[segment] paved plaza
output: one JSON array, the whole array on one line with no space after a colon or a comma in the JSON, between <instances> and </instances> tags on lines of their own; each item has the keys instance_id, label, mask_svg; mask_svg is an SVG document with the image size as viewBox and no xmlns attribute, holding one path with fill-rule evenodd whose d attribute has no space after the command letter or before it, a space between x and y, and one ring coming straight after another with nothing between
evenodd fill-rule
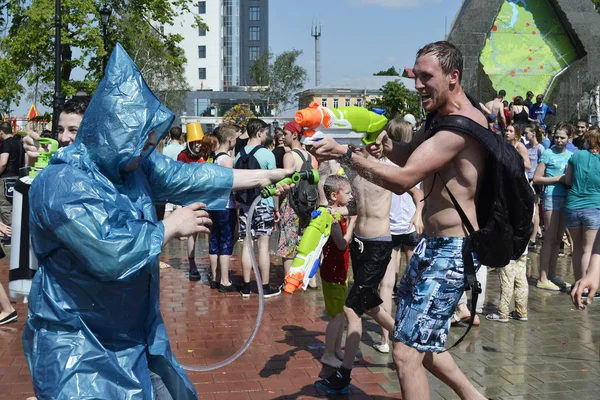
<instances>
[{"instance_id":1,"label":"paved plaza","mask_svg":"<svg viewBox=\"0 0 600 400\"><path fill-rule=\"evenodd\" d=\"M544 291L529 286L529 322L511 321L507 323L491 322L482 317L481 326L473 328L463 343L451 351L462 370L487 397L507 399L600 399L600 302L584 312L574 310L567 294ZM199 393L200 399L304 399L324 397L312 384L321 376L328 375L332 369L323 367L318 361L323 351L326 322L321 290L309 290L292 296L286 294L266 300L263 321L255 341L244 355L230 366L211 372L187 372ZM187 266L186 243L174 239L166 247L161 259L173 266L161 271L161 308L174 352L181 364L206 365L220 361L234 353L245 341L253 328L258 306L257 295L244 299L237 293L222 294L207 287L208 269L202 268L203 281L190 283L186 276ZM379 337L379 329L371 318L365 317L361 355L352 372L352 385L349 395L335 397L353 399L400 399L400 389L390 354L384 355L376 352L371 346ZM21 302L14 305L19 314L18 322L0 327L0 399L26 399L34 394L22 350L21 339L27 308ZM499 279L497 273L489 271L486 311L495 311L494 304L499 300ZM454 399L459 398L441 382L430 376L432 399ZM205 238L201 238L196 258L198 265L208 266ZM282 269L279 259L273 257L271 283L282 282ZM233 283L242 281L239 255L233 255ZM570 256L559 259L559 272L572 283L572 274L566 272ZM7 290L8 257L0 261L0 279ZM452 329L449 343L453 342L464 333L466 326ZM538 254L531 253L528 267L535 266L533 276L537 275Z\"/></svg>"}]
</instances>

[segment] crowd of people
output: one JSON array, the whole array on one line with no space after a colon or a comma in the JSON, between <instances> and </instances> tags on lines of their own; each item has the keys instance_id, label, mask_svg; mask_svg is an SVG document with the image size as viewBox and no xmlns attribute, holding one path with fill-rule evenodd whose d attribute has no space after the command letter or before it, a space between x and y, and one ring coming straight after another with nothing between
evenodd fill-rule
<instances>
[{"instance_id":1,"label":"crowd of people","mask_svg":"<svg viewBox=\"0 0 600 400\"><path fill-rule=\"evenodd\" d=\"M277 250L285 273L289 271L304 230L310 221L291 187L279 187L276 197L261 199L250 222L247 211L259 188L297 171L318 168L321 177L314 206L324 206L333 216L332 232L323 250L320 284L329 318L322 364L336 368L332 375L316 382L317 387L329 394L347 393L362 334L362 314L370 315L381 327L381 339L373 345L378 352L392 353L404 399L428 399L427 370L451 386L461 398L484 398L461 372L449 353L443 352L451 325L470 320L465 293L465 252L468 240L463 224L446 193L452 192L477 230L476 200L486 159L485 149L471 136L443 130L430 137L411 114L391 119L373 146L355 150L326 138L307 149L302 143L302 127L294 121L272 131L261 119L250 119L246 125L224 124L205 134L198 123L170 129L164 138L148 127L123 127L127 141L108 141L116 132L97 130L102 113L86 114L87 99L74 99L66 103L60 115L58 141L64 147L32 191L31 203L41 211L31 220L34 249L44 256L33 291L47 293L32 303L23 342L37 394L49 394L56 390L76 391L76 383L66 380L57 388L47 371L58 367L37 350L41 340L54 349L58 333L61 341L85 337L88 355L80 368L91 368L101 357L124 357L128 362L110 367L98 387L119 396L124 391L108 381L117 375L133 387L154 391L156 399L195 398L194 389L170 351L158 305L158 253L170 239L187 240L188 280L201 281L195 253L198 232L209 234L210 287L223 293L238 292L245 298L251 295L251 256L243 246L241 286L235 286L230 277L230 261L237 240L250 234L255 239L265 298L279 296L282 282L272 284L269 239L277 229L281 232ZM474 105L461 88L462 54L449 42L435 42L420 50L415 61L415 87L422 97L425 110L436 117L451 114L464 116L499 135L520 154L535 200L530 244L522 255L500 270L501 297L497 312L485 316L493 322L528 321L527 251L535 251L542 240L537 289L570 292L576 306L585 309L598 289L600 267L600 130L580 120L576 127L566 122L546 127L545 116L556 111L530 92L507 105L504 90L486 104ZM37 133L28 134L18 152L1 123L0 173L31 164L38 157ZM557 274L556 266L564 234L572 244L574 287ZM483 291L475 310L482 313L488 269L471 253ZM1 325L18 317L0 286ZM98 294L94 312L81 307L86 288ZM130 331L118 332L92 321L101 317L119 322ZM66 180L51 196L45 191L50 173ZM65 308L49 322L48 303L65 301ZM142 300L124 310L122 289ZM1 232L10 236L10 225L0 200ZM105 152L96 150L99 135L114 147ZM405 275L399 280L401 252L407 257ZM160 223L154 203L167 203ZM66 204L59 210L51 208L56 195ZM131 342L127 348L110 344L117 339ZM78 237L84 245L72 246L68 238ZM354 284L347 285L351 258ZM174 367L175 374L165 374L166 363ZM153 281L151 294L139 292ZM391 314L394 295L397 303L396 315ZM49 230L50 221L65 222ZM348 327L342 352L344 322ZM91 100L96 112L103 104ZM508 309L514 295L515 311ZM471 323L480 324L477 314ZM314 278L308 286L318 287Z\"/></svg>"}]
</instances>

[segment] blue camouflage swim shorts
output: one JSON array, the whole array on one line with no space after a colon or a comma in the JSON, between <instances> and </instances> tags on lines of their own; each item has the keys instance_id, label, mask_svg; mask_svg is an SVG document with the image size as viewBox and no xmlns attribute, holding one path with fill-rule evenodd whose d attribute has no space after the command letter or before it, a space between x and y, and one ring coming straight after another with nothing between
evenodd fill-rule
<instances>
[{"instance_id":1,"label":"blue camouflage swim shorts","mask_svg":"<svg viewBox=\"0 0 600 400\"><path fill-rule=\"evenodd\" d=\"M462 250L467 238L459 237L427 237L423 236L417 246L401 281L398 297L398 306L394 331L394 338L403 343L420 351L438 353L442 351L447 339L451 323L451 317L465 288L464 268ZM475 268L479 269L479 262L473 253Z\"/></svg>"}]
</instances>

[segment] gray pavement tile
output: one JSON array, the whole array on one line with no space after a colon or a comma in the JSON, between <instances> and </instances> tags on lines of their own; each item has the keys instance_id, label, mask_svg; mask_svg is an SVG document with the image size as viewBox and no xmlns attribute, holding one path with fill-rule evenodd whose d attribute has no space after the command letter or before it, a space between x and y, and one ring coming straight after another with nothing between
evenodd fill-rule
<instances>
[{"instance_id":1,"label":"gray pavement tile","mask_svg":"<svg viewBox=\"0 0 600 400\"><path fill-rule=\"evenodd\" d=\"M537 378L534 374L530 374L526 373L524 374L506 375L502 375L502 377L508 381L513 384L526 383L538 382L542 382L541 380Z\"/></svg>"},{"instance_id":2,"label":"gray pavement tile","mask_svg":"<svg viewBox=\"0 0 600 400\"><path fill-rule=\"evenodd\" d=\"M392 381L383 383L379 383L379 386L387 393L397 393L401 391L400 384L397 379L397 377L395 381Z\"/></svg>"},{"instance_id":3,"label":"gray pavement tile","mask_svg":"<svg viewBox=\"0 0 600 400\"><path fill-rule=\"evenodd\" d=\"M598 393L580 392L565 392L561 393L544 393L542 397L539 397L539 399L550 400L598 400L599 396Z\"/></svg>"},{"instance_id":4,"label":"gray pavement tile","mask_svg":"<svg viewBox=\"0 0 600 400\"><path fill-rule=\"evenodd\" d=\"M573 390L568 386L567 386L565 382L541 382L539 383L533 382L529 384L535 388L539 391L543 393L562 392L572 392Z\"/></svg>"},{"instance_id":5,"label":"gray pavement tile","mask_svg":"<svg viewBox=\"0 0 600 400\"><path fill-rule=\"evenodd\" d=\"M541 399L541 397L537 397L542 394L528 394L524 395L516 396L501 397L498 399L505 400L537 400Z\"/></svg>"},{"instance_id":6,"label":"gray pavement tile","mask_svg":"<svg viewBox=\"0 0 600 400\"><path fill-rule=\"evenodd\" d=\"M600 392L600 383L600 382L596 381L586 380L572 380L565 382L565 385L575 391L593 391ZM600 393L599 394L600 399Z\"/></svg>"},{"instance_id":7,"label":"gray pavement tile","mask_svg":"<svg viewBox=\"0 0 600 400\"><path fill-rule=\"evenodd\" d=\"M512 396L532 394L542 392L538 389L528 384L524 383L522 384L511 384L503 387L503 388L508 394Z\"/></svg>"},{"instance_id":8,"label":"gray pavement tile","mask_svg":"<svg viewBox=\"0 0 600 400\"><path fill-rule=\"evenodd\" d=\"M483 387L494 386L500 386L505 385L509 383L503 376L495 375L486 375L484 376L478 377L473 379L476 383Z\"/></svg>"}]
</instances>

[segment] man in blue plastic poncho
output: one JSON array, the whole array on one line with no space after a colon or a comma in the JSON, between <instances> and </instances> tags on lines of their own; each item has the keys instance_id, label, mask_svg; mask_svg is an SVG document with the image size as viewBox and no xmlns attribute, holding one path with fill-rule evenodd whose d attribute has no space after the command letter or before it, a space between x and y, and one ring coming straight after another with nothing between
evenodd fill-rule
<instances>
[{"instance_id":1,"label":"man in blue plastic poncho","mask_svg":"<svg viewBox=\"0 0 600 400\"><path fill-rule=\"evenodd\" d=\"M171 238L206 231L210 221L205 209L225 208L230 191L265 185L280 180L292 171L231 170L207 163L182 164L152 151L175 117L163 106L149 89L132 61L118 44L109 61L106 72L85 114L74 143L58 152L47 167L36 177L29 192L32 244L40 265L31 289L28 318L23 336L23 344L36 394L41 399L197 399L195 389L171 352L165 327L159 309L159 254L163 245ZM179 204L192 204L175 212L162 222L157 221L154 204L169 200Z\"/></svg>"}]
</instances>

